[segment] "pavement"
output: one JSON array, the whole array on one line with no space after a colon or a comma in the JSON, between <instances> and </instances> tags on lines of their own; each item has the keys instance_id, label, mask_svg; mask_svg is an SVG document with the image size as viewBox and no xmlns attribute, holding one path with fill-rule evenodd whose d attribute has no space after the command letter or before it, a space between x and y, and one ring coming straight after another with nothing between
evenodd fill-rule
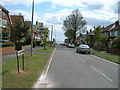
<instances>
[{"instance_id":1,"label":"pavement","mask_svg":"<svg viewBox=\"0 0 120 90\"><path fill-rule=\"evenodd\" d=\"M68 48L64 46L59 46L59 44L56 48L56 50L53 55L51 63L51 65L49 65L49 69L47 72L45 71L41 74L36 83L37 85L38 86L34 88L118 88L118 64L109 61L98 57L93 55L83 54L79 53L75 53L75 49L73 48ZM46 74L46 75L44 74L45 72Z\"/></svg>"},{"instance_id":2,"label":"pavement","mask_svg":"<svg viewBox=\"0 0 120 90\"><path fill-rule=\"evenodd\" d=\"M12 54L4 55L0 55L1 59L2 57L2 62L5 62L11 59L16 57L16 53L10 53ZM40 54L50 54L48 53L43 53L45 52L39 53L41 52L37 52L35 51L43 48L41 47L35 47L37 48L33 48L33 53ZM31 53L31 49L27 49L29 50L25 50L24 53Z\"/></svg>"}]
</instances>

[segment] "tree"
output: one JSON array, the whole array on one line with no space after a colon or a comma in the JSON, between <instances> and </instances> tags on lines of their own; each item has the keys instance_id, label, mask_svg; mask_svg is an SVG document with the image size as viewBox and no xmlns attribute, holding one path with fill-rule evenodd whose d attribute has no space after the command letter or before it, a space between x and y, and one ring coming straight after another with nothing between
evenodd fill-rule
<instances>
[{"instance_id":1,"label":"tree","mask_svg":"<svg viewBox=\"0 0 120 90\"><path fill-rule=\"evenodd\" d=\"M106 46L108 39L108 38L103 32L102 34L102 30L101 26L94 27L95 31L94 29L94 35L96 42L95 44L100 47L103 48Z\"/></svg>"},{"instance_id":2,"label":"tree","mask_svg":"<svg viewBox=\"0 0 120 90\"><path fill-rule=\"evenodd\" d=\"M70 42L74 36L73 35L73 31L71 30L67 30L64 34L68 39L68 43L70 43Z\"/></svg>"},{"instance_id":3,"label":"tree","mask_svg":"<svg viewBox=\"0 0 120 90\"><path fill-rule=\"evenodd\" d=\"M83 20L83 17L78 9L77 9L75 10L68 16L67 16L65 20L64 19L63 28L64 30L70 32L71 31L70 35L71 34L72 34L71 37L73 34L72 40L73 38L73 42L75 45L76 37L77 33L80 31L85 30L83 29L86 24L86 22L87 21Z\"/></svg>"},{"instance_id":4,"label":"tree","mask_svg":"<svg viewBox=\"0 0 120 90\"><path fill-rule=\"evenodd\" d=\"M43 46L44 48L42 49L46 50L47 36L48 38L48 32L47 27L42 33L42 38L43 36L42 42L43 40Z\"/></svg>"},{"instance_id":5,"label":"tree","mask_svg":"<svg viewBox=\"0 0 120 90\"><path fill-rule=\"evenodd\" d=\"M22 21L18 19L18 21L17 19L15 25L10 26L10 28L12 32L13 33L15 38L16 38L17 42L16 41L12 41L17 45L20 45L21 47L20 43L23 42L21 41L28 37L29 33L28 28L29 30L29 25L28 25L24 22L22 22Z\"/></svg>"},{"instance_id":6,"label":"tree","mask_svg":"<svg viewBox=\"0 0 120 90\"><path fill-rule=\"evenodd\" d=\"M119 48L120 50L120 36L118 36L113 40L113 44L112 47L115 48Z\"/></svg>"},{"instance_id":7,"label":"tree","mask_svg":"<svg viewBox=\"0 0 120 90\"><path fill-rule=\"evenodd\" d=\"M87 35L85 39L85 40L87 44L90 44L90 35Z\"/></svg>"}]
</instances>

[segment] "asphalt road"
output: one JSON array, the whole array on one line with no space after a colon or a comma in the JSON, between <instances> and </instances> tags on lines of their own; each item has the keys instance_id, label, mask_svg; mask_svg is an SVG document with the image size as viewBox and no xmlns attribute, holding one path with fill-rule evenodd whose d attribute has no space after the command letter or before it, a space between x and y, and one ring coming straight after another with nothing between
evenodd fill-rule
<instances>
[{"instance_id":1,"label":"asphalt road","mask_svg":"<svg viewBox=\"0 0 120 90\"><path fill-rule=\"evenodd\" d=\"M58 45L60 46L57 46L49 71L48 71L46 79L48 83L47 87L50 88L118 88L118 65L107 61L108 60L101 59L97 57L90 55L85 54L75 53L75 49L73 48L69 48L62 46Z\"/></svg>"}]
</instances>

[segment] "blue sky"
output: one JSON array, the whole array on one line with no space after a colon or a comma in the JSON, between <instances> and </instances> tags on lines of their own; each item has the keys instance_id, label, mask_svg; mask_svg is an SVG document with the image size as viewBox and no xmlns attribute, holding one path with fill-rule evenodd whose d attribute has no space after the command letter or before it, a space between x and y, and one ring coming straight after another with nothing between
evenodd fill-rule
<instances>
[{"instance_id":1,"label":"blue sky","mask_svg":"<svg viewBox=\"0 0 120 90\"><path fill-rule=\"evenodd\" d=\"M37 20L44 23L44 26L47 26L51 31L51 25L54 25L54 35L53 33L54 39L56 34L56 40L59 41L64 41L65 37L64 35L64 31L62 29L63 21L67 15L68 15L75 9L79 9L81 12L84 18L87 22L87 29L89 32L89 29L93 29L94 26L99 25L105 26L115 22L118 18L117 10L117 6L118 0L83 0L34 0L35 2L34 25L36 21ZM31 14L32 4L32 0L26 1L28 0L2 0L1 2L4 7L8 10L9 10L11 15L17 14L17 16L20 12L23 15L25 20L31 20Z\"/></svg>"}]
</instances>

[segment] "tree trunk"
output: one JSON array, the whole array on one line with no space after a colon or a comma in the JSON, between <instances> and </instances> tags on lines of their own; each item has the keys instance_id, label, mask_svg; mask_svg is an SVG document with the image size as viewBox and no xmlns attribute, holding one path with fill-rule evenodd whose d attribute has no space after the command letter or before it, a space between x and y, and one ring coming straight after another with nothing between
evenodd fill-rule
<instances>
[{"instance_id":1,"label":"tree trunk","mask_svg":"<svg viewBox=\"0 0 120 90\"><path fill-rule=\"evenodd\" d=\"M74 46L75 45L76 39L76 31L74 34L73 41Z\"/></svg>"}]
</instances>

